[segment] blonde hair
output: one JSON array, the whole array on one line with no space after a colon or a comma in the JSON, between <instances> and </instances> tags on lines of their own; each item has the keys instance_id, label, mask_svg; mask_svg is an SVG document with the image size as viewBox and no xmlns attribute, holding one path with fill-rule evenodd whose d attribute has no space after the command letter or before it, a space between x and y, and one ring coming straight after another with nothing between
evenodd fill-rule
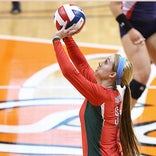
<instances>
[{"instance_id":1,"label":"blonde hair","mask_svg":"<svg viewBox=\"0 0 156 156\"><path fill-rule=\"evenodd\" d=\"M126 156L139 156L140 154L138 147L138 141L135 135L133 130L133 126L131 118L131 111L130 107L131 103L131 92L129 86L129 84L132 78L133 72L133 67L131 63L127 58L123 66L123 72L121 76L120 86L123 87L125 86L125 91L123 99L123 103L122 108L120 120L120 139L123 152L123 155ZM114 62L113 71L117 72L118 67L120 58L121 58L121 55L117 54L115 54L115 60ZM115 85L116 87L116 82Z\"/></svg>"}]
</instances>

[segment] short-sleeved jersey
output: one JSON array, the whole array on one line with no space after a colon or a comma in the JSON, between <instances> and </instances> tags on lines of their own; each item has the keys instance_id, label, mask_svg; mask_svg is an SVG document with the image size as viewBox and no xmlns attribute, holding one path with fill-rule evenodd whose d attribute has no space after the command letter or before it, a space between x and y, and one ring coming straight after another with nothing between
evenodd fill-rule
<instances>
[{"instance_id":1,"label":"short-sleeved jersey","mask_svg":"<svg viewBox=\"0 0 156 156\"><path fill-rule=\"evenodd\" d=\"M117 89L116 90L105 88L98 84L97 84L94 76L94 72L89 65L76 44L74 40L70 37L71 38L65 38L64 41L66 45L69 55L73 63L73 65L65 53L60 41L58 40L54 41L54 46L56 54L57 59L63 74L71 83L85 98L80 110L80 117L82 137L83 156L120 156L121 154L117 136L119 128L118 129L120 111L121 97Z\"/></svg>"}]
</instances>

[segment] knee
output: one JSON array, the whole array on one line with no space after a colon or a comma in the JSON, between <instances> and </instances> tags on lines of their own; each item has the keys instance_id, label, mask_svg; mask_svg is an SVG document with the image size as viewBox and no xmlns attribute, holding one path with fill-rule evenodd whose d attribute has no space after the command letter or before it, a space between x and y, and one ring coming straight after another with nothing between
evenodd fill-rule
<instances>
[{"instance_id":1,"label":"knee","mask_svg":"<svg viewBox=\"0 0 156 156\"><path fill-rule=\"evenodd\" d=\"M151 71L151 68L149 68L149 69L145 71L141 77L141 82L145 84L146 84L149 79Z\"/></svg>"},{"instance_id":2,"label":"knee","mask_svg":"<svg viewBox=\"0 0 156 156\"><path fill-rule=\"evenodd\" d=\"M130 81L130 86L132 98L136 100L139 99L146 88L146 85L149 79L151 71L151 68L147 69L146 67L146 70L143 70L139 72L139 70L135 75L131 82Z\"/></svg>"},{"instance_id":3,"label":"knee","mask_svg":"<svg viewBox=\"0 0 156 156\"><path fill-rule=\"evenodd\" d=\"M140 82L141 83L146 84L148 82L150 75L151 71L151 67L147 68L148 67L144 68L143 66L144 69L137 71L135 71L134 75L134 79Z\"/></svg>"},{"instance_id":4,"label":"knee","mask_svg":"<svg viewBox=\"0 0 156 156\"><path fill-rule=\"evenodd\" d=\"M137 98L138 100L146 88L146 85L134 79L133 79L130 84L130 86L132 98L137 100Z\"/></svg>"}]
</instances>

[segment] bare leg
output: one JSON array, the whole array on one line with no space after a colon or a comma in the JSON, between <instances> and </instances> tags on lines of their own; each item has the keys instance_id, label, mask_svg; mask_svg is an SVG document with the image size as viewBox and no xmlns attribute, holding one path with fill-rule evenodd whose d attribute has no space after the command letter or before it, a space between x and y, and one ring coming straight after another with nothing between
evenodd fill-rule
<instances>
[{"instance_id":1,"label":"bare leg","mask_svg":"<svg viewBox=\"0 0 156 156\"><path fill-rule=\"evenodd\" d=\"M146 44L140 45L134 45L130 39L128 35L124 35L121 40L126 54L129 60L132 62L134 70L134 79L139 82L145 85L146 85L147 82L149 78L151 70L150 61L148 53L146 46ZM132 100L132 104L131 108L133 108L135 104L137 101L138 100L133 98Z\"/></svg>"},{"instance_id":2,"label":"bare leg","mask_svg":"<svg viewBox=\"0 0 156 156\"><path fill-rule=\"evenodd\" d=\"M151 37L147 39L146 44L147 42L147 46L149 53L149 55L153 63L156 65L156 33L154 33Z\"/></svg>"}]
</instances>

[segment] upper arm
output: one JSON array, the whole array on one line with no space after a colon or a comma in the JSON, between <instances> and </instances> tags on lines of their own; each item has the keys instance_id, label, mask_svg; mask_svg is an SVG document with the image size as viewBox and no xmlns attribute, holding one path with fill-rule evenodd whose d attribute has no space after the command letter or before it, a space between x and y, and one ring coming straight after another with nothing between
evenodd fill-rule
<instances>
[{"instance_id":1,"label":"upper arm","mask_svg":"<svg viewBox=\"0 0 156 156\"><path fill-rule=\"evenodd\" d=\"M108 100L109 96L109 93L107 89L105 89L101 86L96 83L92 82L87 79L82 75L75 70L71 73L68 72L65 76L76 89L89 101L94 105L96 105L97 106L102 104L103 102L104 104L104 100Z\"/></svg>"}]
</instances>

